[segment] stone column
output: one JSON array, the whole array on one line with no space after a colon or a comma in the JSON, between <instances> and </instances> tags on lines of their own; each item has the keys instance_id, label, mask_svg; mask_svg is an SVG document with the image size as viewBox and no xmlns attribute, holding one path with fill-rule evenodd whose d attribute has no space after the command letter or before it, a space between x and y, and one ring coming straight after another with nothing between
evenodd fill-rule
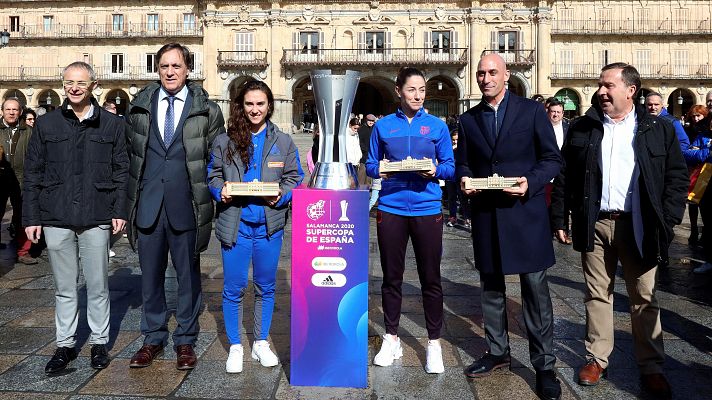
<instances>
[{"instance_id":1,"label":"stone column","mask_svg":"<svg viewBox=\"0 0 712 400\"><path fill-rule=\"evenodd\" d=\"M546 97L553 95L551 86L551 82L548 77L551 69L550 54L551 48L551 9L544 7L539 7L538 12L534 17L533 22L537 25L536 50L536 63L534 88L536 93L544 95Z\"/></svg>"},{"instance_id":2,"label":"stone column","mask_svg":"<svg viewBox=\"0 0 712 400\"><path fill-rule=\"evenodd\" d=\"M489 48L489 34L485 29L486 19L476 10L470 9L470 14L468 15L469 31L469 41L468 45L469 53L469 85L465 87L470 93L463 94L463 98L468 99L464 107L466 110L472 107L482 98L477 83L477 67L480 57L480 52L476 49ZM482 38L478 44L477 38L478 32Z\"/></svg>"}]
</instances>

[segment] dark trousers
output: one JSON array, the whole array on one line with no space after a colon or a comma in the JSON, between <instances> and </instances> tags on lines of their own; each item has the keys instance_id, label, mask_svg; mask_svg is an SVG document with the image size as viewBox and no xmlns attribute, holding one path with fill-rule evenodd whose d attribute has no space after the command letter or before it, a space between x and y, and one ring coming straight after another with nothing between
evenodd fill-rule
<instances>
[{"instance_id":1,"label":"dark trousers","mask_svg":"<svg viewBox=\"0 0 712 400\"><path fill-rule=\"evenodd\" d=\"M202 302L202 296L199 255L195 254L197 230L177 231L170 226L164 207L161 207L156 223L152 227L145 229L138 229L138 252L142 275L143 316L141 322L141 330L145 336L144 343L152 345L167 344L168 330L167 326L168 316L164 284L169 252L176 272L178 284L176 314L177 326L173 334L174 345L194 344L199 330L198 319Z\"/></svg>"},{"instance_id":2,"label":"dark trousers","mask_svg":"<svg viewBox=\"0 0 712 400\"><path fill-rule=\"evenodd\" d=\"M429 339L436 339L440 337L443 321L443 298L440 271L440 265L442 253L442 214L411 217L392 214L378 210L377 218L377 232L383 276L382 291L382 302L386 332L392 335L397 335L401 311L403 275L405 270L405 258L408 239L412 240L421 287L426 325Z\"/></svg>"},{"instance_id":3,"label":"dark trousers","mask_svg":"<svg viewBox=\"0 0 712 400\"><path fill-rule=\"evenodd\" d=\"M449 217L453 217L457 218L458 202L461 215L464 219L470 219L470 214L469 199L464 194L460 188L459 182L450 181L446 181L446 187L448 198L448 205Z\"/></svg>"},{"instance_id":4,"label":"dark trousers","mask_svg":"<svg viewBox=\"0 0 712 400\"><path fill-rule=\"evenodd\" d=\"M530 359L536 371L550 370L554 368L556 359L553 353L553 310L545 270L537 272L520 274L522 309L529 342ZM486 339L491 354L499 356L510 352L509 344L505 294L506 288L503 274L481 274L482 292L481 299Z\"/></svg>"}]
</instances>

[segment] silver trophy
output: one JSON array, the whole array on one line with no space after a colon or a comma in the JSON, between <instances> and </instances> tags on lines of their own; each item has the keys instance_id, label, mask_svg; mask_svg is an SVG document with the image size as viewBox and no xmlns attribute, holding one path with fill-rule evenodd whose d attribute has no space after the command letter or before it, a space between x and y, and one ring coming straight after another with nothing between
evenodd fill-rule
<instances>
[{"instance_id":1,"label":"silver trophy","mask_svg":"<svg viewBox=\"0 0 712 400\"><path fill-rule=\"evenodd\" d=\"M346 144L349 119L360 78L360 72L347 70L344 75L333 75L330 70L315 70L310 72L311 79L320 129L318 159L307 187L321 189L358 189L358 181L356 171L353 165L347 161Z\"/></svg>"}]
</instances>

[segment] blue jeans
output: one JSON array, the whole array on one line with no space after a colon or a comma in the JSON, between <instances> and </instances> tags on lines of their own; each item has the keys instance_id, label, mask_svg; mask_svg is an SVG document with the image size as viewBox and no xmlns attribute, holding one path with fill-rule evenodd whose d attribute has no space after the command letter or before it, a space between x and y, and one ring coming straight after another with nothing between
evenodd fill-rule
<instances>
[{"instance_id":1,"label":"blue jeans","mask_svg":"<svg viewBox=\"0 0 712 400\"><path fill-rule=\"evenodd\" d=\"M284 231L281 230L268 237L266 224L257 224L241 221L239 228L237 242L233 247L222 246L222 253L224 274L223 309L226 333L230 344L241 344L243 297L248 284L248 273L251 260L253 267L253 280L255 292L254 319L254 332L255 340L265 340L269 334L274 306L274 297L276 285L276 273L283 239Z\"/></svg>"}]
</instances>

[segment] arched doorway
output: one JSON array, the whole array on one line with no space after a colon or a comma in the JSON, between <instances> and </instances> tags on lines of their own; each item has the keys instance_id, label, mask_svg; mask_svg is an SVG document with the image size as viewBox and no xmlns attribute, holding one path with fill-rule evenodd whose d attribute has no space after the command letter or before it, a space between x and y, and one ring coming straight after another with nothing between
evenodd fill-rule
<instances>
[{"instance_id":1,"label":"arched doorway","mask_svg":"<svg viewBox=\"0 0 712 400\"><path fill-rule=\"evenodd\" d=\"M578 94L575 90L569 88L565 88L556 92L555 97L563 104L564 114L564 118L569 119L575 118L580 115L580 98Z\"/></svg>"},{"instance_id":2,"label":"arched doorway","mask_svg":"<svg viewBox=\"0 0 712 400\"><path fill-rule=\"evenodd\" d=\"M513 73L507 83L507 88L510 92L515 94L521 97L528 97L526 88L523 82L518 78Z\"/></svg>"},{"instance_id":3,"label":"arched doorway","mask_svg":"<svg viewBox=\"0 0 712 400\"><path fill-rule=\"evenodd\" d=\"M21 90L17 89L8 89L3 96L3 101L9 98L16 98L20 103L23 108L27 106L27 100L24 94Z\"/></svg>"},{"instance_id":4,"label":"arched doorway","mask_svg":"<svg viewBox=\"0 0 712 400\"><path fill-rule=\"evenodd\" d=\"M696 97L689 89L679 88L672 91L668 97L667 102L667 109L669 114L673 115L678 119L686 113L695 103Z\"/></svg>"},{"instance_id":5,"label":"arched doorway","mask_svg":"<svg viewBox=\"0 0 712 400\"><path fill-rule=\"evenodd\" d=\"M121 89L113 89L107 93L106 97L105 97L104 101L112 101L116 105L117 115L125 115L128 105L129 101L129 97L127 93Z\"/></svg>"},{"instance_id":6,"label":"arched doorway","mask_svg":"<svg viewBox=\"0 0 712 400\"><path fill-rule=\"evenodd\" d=\"M294 101L293 106L293 115L294 125L308 132L312 132L314 127L318 120L312 88L311 80L309 76L306 76L298 81L293 87L293 97Z\"/></svg>"},{"instance_id":7,"label":"arched doorway","mask_svg":"<svg viewBox=\"0 0 712 400\"><path fill-rule=\"evenodd\" d=\"M51 111L60 106L62 101L56 91L50 89L46 89L39 93L37 98L38 106L44 108L48 111Z\"/></svg>"},{"instance_id":8,"label":"arched doorway","mask_svg":"<svg viewBox=\"0 0 712 400\"><path fill-rule=\"evenodd\" d=\"M440 75L429 79L426 85L426 99L424 107L428 109L429 113L438 117L446 119L449 117L458 113L457 107L458 91L457 86L447 77Z\"/></svg>"},{"instance_id":9,"label":"arched doorway","mask_svg":"<svg viewBox=\"0 0 712 400\"><path fill-rule=\"evenodd\" d=\"M367 114L382 115L386 115L394 112L398 106L399 102L394 89L395 83L384 78L369 77L361 80L358 87L352 112L357 115L361 114L365 117Z\"/></svg>"}]
</instances>

